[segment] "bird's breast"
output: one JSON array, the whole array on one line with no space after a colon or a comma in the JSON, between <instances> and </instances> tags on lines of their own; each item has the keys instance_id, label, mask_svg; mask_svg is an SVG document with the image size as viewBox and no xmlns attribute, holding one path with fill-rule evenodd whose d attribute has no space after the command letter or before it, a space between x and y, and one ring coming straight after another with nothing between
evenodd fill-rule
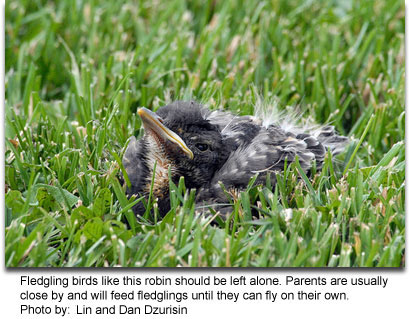
<instances>
[{"instance_id":1,"label":"bird's breast","mask_svg":"<svg viewBox=\"0 0 410 319\"><path fill-rule=\"evenodd\" d=\"M169 170L173 167L172 163L168 158L163 150L159 149L156 147L151 147L146 157L149 174L146 179L146 184L144 188L144 193L149 194L152 186L152 191L154 196L160 199L164 199L168 195L169 191Z\"/></svg>"}]
</instances>

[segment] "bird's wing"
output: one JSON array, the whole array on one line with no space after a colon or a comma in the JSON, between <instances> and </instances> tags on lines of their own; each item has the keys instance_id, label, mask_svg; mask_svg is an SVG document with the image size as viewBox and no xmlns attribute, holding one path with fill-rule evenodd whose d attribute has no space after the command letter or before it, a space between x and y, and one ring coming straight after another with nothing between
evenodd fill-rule
<instances>
[{"instance_id":1,"label":"bird's wing","mask_svg":"<svg viewBox=\"0 0 410 319\"><path fill-rule=\"evenodd\" d=\"M225 163L215 174L210 184L205 188L200 190L201 198L214 198L215 201L226 200L226 196L220 186L221 181L227 190L233 189L238 190L242 190L246 188L251 178L258 173L258 183L262 183L268 173L283 171L286 161L291 164L297 156L302 169L308 171L312 166L313 160L323 161L325 154L324 146L315 138L309 135L287 133L278 127L272 126L267 129L261 128L259 132L250 143L238 147L229 157ZM272 176L273 183L275 177Z\"/></svg>"},{"instance_id":2,"label":"bird's wing","mask_svg":"<svg viewBox=\"0 0 410 319\"><path fill-rule=\"evenodd\" d=\"M135 185L139 185L139 181L141 178L142 172L147 169L145 168L142 160L138 157L139 155L145 153L140 149L143 148L143 144L138 142L138 140L133 136L132 136L123 157L122 162L132 186L129 193L134 193L140 190L134 190Z\"/></svg>"}]
</instances>

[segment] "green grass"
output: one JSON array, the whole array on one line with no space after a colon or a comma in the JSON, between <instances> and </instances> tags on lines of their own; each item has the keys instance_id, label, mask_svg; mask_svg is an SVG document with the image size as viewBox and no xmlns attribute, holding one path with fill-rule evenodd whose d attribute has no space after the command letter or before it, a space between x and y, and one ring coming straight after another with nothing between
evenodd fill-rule
<instances>
[{"instance_id":1,"label":"green grass","mask_svg":"<svg viewBox=\"0 0 410 319\"><path fill-rule=\"evenodd\" d=\"M5 177L6 187L6 235L5 266L253 266L404 266L405 229L404 80L404 1L246 1L181 1L23 1L6 1L6 129ZM278 179L278 187L254 186L237 196L230 220L214 225L209 219L195 214L194 193L186 191L183 182L172 186L172 209L163 220L136 219L130 209L138 199L128 199L120 182L121 158L130 136L138 133L141 124L135 110L141 106L155 109L177 98L204 101L212 108L220 107L241 114L252 114L254 100L260 95L264 100L277 99L283 109L298 107L318 123L330 122L342 133L351 137L350 145L334 164L328 156L322 171L309 181L295 162ZM259 217L251 219L252 207L258 207Z\"/></svg>"}]
</instances>

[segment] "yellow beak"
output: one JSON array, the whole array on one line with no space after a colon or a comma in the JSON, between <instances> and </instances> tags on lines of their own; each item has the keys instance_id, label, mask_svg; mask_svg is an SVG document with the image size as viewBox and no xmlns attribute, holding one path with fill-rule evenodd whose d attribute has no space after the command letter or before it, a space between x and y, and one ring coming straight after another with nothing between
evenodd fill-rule
<instances>
[{"instance_id":1,"label":"yellow beak","mask_svg":"<svg viewBox=\"0 0 410 319\"><path fill-rule=\"evenodd\" d=\"M152 130L163 139L170 141L175 144L191 159L193 159L194 155L193 153L187 146L180 136L175 133L169 129L162 123L162 119L155 113L151 111L146 108L142 107L137 112L141 119L143 123L145 130Z\"/></svg>"}]
</instances>

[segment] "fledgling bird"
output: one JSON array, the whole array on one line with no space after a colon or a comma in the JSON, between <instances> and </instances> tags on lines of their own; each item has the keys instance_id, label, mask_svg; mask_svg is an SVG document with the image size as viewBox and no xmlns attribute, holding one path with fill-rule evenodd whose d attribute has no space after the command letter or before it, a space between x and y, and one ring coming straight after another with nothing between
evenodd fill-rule
<instances>
[{"instance_id":1,"label":"fledgling bird","mask_svg":"<svg viewBox=\"0 0 410 319\"><path fill-rule=\"evenodd\" d=\"M284 117L267 114L259 114L262 119L257 116L237 116L229 112L212 111L195 102L177 101L161 108L155 113L145 108L139 108L138 113L144 126L144 134L139 140L132 136L123 158L123 164L131 183L131 187L127 189L128 195L147 196L150 192L155 164L155 174L152 194L157 198L160 215L164 216L170 209L169 192L169 175L177 185L180 177L184 176L186 188L197 189L196 202L203 204L220 204L229 202L220 183L229 191L238 191L246 189L251 178L258 173L256 183L261 184L266 180L267 174L271 174L271 182L275 183L275 173L283 170L286 161L290 164L297 156L302 169L308 173L315 160L317 169L321 169L328 147L334 156L343 150L348 139L337 134L332 126L319 127L290 125ZM141 200L133 209L138 216L146 211Z\"/></svg>"}]
</instances>

